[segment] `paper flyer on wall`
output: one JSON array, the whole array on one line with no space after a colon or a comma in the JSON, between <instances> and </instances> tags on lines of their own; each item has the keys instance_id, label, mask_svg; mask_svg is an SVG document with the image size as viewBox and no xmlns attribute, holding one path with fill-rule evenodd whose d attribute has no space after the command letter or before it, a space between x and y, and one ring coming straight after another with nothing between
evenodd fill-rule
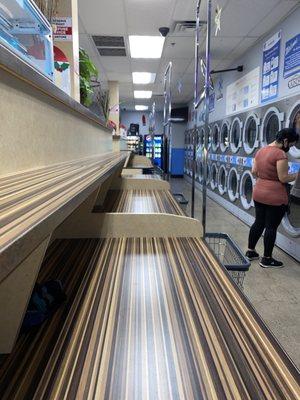
<instances>
[{"instance_id":1,"label":"paper flyer on wall","mask_svg":"<svg viewBox=\"0 0 300 400\"><path fill-rule=\"evenodd\" d=\"M262 81L261 102L263 103L274 99L278 97L279 81L280 57L281 31L279 31L270 38L264 43L263 50L263 62L262 77Z\"/></svg>"}]
</instances>

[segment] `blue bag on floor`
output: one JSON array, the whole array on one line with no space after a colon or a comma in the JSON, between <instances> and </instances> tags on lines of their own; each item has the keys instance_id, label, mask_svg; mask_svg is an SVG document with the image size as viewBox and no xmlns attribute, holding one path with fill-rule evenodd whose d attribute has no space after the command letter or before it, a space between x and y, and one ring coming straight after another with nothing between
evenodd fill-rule
<instances>
[{"instance_id":1,"label":"blue bag on floor","mask_svg":"<svg viewBox=\"0 0 300 400\"><path fill-rule=\"evenodd\" d=\"M52 280L42 284L36 284L32 293L31 297L23 322L22 327L22 331L25 332L34 327L41 325L45 320L49 319L60 306L66 299L66 296L63 290L61 282L57 280Z\"/></svg>"}]
</instances>

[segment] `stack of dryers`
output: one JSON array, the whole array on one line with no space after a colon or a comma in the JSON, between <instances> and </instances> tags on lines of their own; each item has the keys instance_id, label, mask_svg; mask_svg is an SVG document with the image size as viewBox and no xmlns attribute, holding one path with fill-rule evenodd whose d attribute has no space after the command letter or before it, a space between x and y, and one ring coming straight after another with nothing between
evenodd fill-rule
<instances>
[{"instance_id":1,"label":"stack of dryers","mask_svg":"<svg viewBox=\"0 0 300 400\"><path fill-rule=\"evenodd\" d=\"M299 95L283 100L222 119L209 123L209 155L208 159L209 176L208 195L220 204L249 225L254 221L254 204L252 196L255 180L251 172L254 157L258 149L274 141L278 131L285 127L294 127L300 129L300 104ZM300 261L300 200L291 196L291 212L286 215L279 231L278 240L278 245ZM202 154L202 149L204 141L204 126L199 126L199 148L197 154L197 183L200 189L203 175ZM297 172L300 168L300 142L289 151L290 172Z\"/></svg>"}]
</instances>

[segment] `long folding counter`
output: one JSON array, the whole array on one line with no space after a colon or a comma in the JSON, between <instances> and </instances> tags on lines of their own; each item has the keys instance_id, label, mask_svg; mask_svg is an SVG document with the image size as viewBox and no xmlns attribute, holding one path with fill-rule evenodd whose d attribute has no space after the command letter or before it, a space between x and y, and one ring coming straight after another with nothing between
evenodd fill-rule
<instances>
[{"instance_id":1,"label":"long folding counter","mask_svg":"<svg viewBox=\"0 0 300 400\"><path fill-rule=\"evenodd\" d=\"M59 239L53 242L43 263L39 280L61 279L69 300L49 321L35 331L21 335L13 351L0 368L0 399L110 399L115 400L164 399L242 399L300 399L299 373L248 301L197 234L198 225L184 215L168 191L145 189L146 182L141 182L143 189L132 189L132 182L125 182L126 190L109 192L107 198L112 200L108 213L103 202L103 213L94 212L86 216L87 236L96 239ZM70 222L59 232L57 237L77 237L84 229L73 216L73 226ZM109 227L104 223L108 217Z\"/></svg>"},{"instance_id":2,"label":"long folding counter","mask_svg":"<svg viewBox=\"0 0 300 400\"><path fill-rule=\"evenodd\" d=\"M14 351L1 367L0 394L1 399L171 399L299 399L299 374L249 303L214 259L204 243L198 238L123 238L100 240L67 240L55 242L49 252L42 268L41 281L51 278L61 279L68 293L68 303L37 331L21 336Z\"/></svg>"}]
</instances>

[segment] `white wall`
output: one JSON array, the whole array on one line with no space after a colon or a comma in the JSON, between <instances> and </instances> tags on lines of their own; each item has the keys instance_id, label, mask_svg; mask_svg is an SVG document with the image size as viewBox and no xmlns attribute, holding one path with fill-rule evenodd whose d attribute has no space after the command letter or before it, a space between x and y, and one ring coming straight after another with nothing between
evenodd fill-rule
<instances>
[{"instance_id":1,"label":"white wall","mask_svg":"<svg viewBox=\"0 0 300 400\"><path fill-rule=\"evenodd\" d=\"M149 134L149 116L150 112L148 111L143 112L133 111L121 111L120 119L122 124L125 125L128 130L129 128L131 123L138 124L140 125L140 134L145 135ZM163 134L163 113L161 112L157 112L156 115L156 129L155 133L158 134ZM145 115L146 119L146 124L147 125L143 126L142 121L142 116Z\"/></svg>"},{"instance_id":2,"label":"white wall","mask_svg":"<svg viewBox=\"0 0 300 400\"><path fill-rule=\"evenodd\" d=\"M263 57L263 45L267 39L269 39L272 35L280 30L282 34L281 43L280 61L279 82L279 89L278 98L270 102L271 103L287 97L293 96L300 92L300 86L290 89L288 87L288 83L291 78L285 79L283 77L285 43L290 39L300 32L300 27L299 23L300 19L300 7L294 13L288 16L285 20L275 27L269 34L262 38L259 42L246 52L243 57L234 61L230 67L235 67L239 65L243 65L245 70L241 73L237 72L229 72L221 74L220 76L223 80L223 99L215 102L215 110L210 113L210 123L226 117L226 89L228 85L234 82L258 66L262 69ZM198 125L199 123L199 115L201 112L201 106L198 112ZM218 80L219 77L215 79L215 87L217 86ZM189 123L189 128L193 128L193 123ZM260 92L261 90L261 82L260 80ZM192 108L192 104L190 104L190 108Z\"/></svg>"}]
</instances>

